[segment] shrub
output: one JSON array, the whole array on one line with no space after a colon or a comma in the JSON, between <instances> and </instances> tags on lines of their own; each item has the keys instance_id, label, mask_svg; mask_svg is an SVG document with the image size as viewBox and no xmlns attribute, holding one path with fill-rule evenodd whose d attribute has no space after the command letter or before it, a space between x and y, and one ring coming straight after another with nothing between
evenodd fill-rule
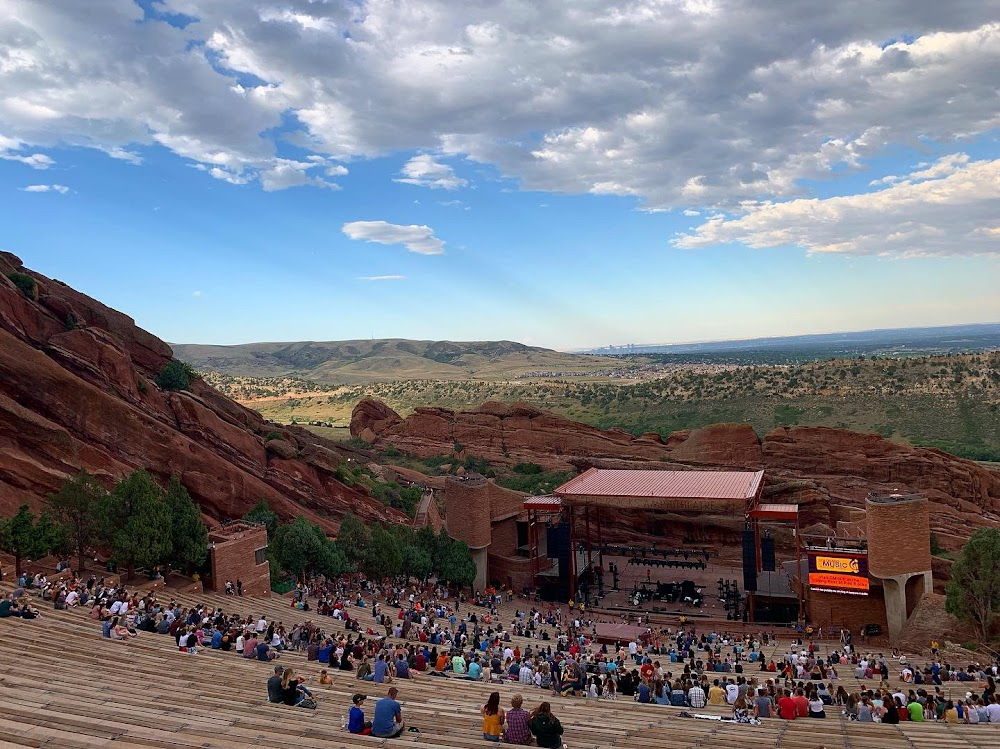
<instances>
[{"instance_id":1,"label":"shrub","mask_svg":"<svg viewBox=\"0 0 1000 749\"><path fill-rule=\"evenodd\" d=\"M74 314L71 312L67 314L64 323L66 331L70 331L75 330L78 326L78 322Z\"/></svg>"},{"instance_id":2,"label":"shrub","mask_svg":"<svg viewBox=\"0 0 1000 749\"><path fill-rule=\"evenodd\" d=\"M34 298L36 287L36 283L33 277L27 274L16 272L8 274L8 277L27 297Z\"/></svg>"},{"instance_id":3,"label":"shrub","mask_svg":"<svg viewBox=\"0 0 1000 749\"><path fill-rule=\"evenodd\" d=\"M265 438L265 442L276 440L283 439L283 435L279 432L273 430L268 432Z\"/></svg>"},{"instance_id":4,"label":"shrub","mask_svg":"<svg viewBox=\"0 0 1000 749\"><path fill-rule=\"evenodd\" d=\"M142 394L146 394L148 391L148 386L146 380L142 378L139 378L137 383L138 391Z\"/></svg>"},{"instance_id":5,"label":"shrub","mask_svg":"<svg viewBox=\"0 0 1000 749\"><path fill-rule=\"evenodd\" d=\"M185 390L189 388L190 382L195 375L193 368L186 364L177 360L172 360L160 371L155 380L157 386L164 390Z\"/></svg>"}]
</instances>

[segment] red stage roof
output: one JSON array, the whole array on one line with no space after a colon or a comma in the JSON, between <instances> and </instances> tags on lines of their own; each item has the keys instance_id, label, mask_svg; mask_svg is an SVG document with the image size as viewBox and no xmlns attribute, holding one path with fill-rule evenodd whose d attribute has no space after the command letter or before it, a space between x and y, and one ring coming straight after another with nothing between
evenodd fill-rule
<instances>
[{"instance_id":1,"label":"red stage roof","mask_svg":"<svg viewBox=\"0 0 1000 749\"><path fill-rule=\"evenodd\" d=\"M566 497L575 496L604 497L639 497L685 499L747 500L756 496L763 479L763 471L671 471L649 470L617 470L592 468L554 490L555 495Z\"/></svg>"}]
</instances>

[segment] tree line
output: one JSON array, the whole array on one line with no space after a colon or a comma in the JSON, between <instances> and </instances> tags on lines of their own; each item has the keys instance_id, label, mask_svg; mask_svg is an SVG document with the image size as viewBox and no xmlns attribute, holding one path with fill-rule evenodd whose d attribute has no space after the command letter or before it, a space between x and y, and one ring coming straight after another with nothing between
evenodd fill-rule
<instances>
[{"instance_id":1,"label":"tree line","mask_svg":"<svg viewBox=\"0 0 1000 749\"><path fill-rule=\"evenodd\" d=\"M472 585L476 571L470 550L464 542L453 540L443 531L436 533L429 526L418 529L402 524L366 524L349 512L343 517L336 540L330 539L320 527L299 516L290 523L282 523L263 498L243 519L266 525L268 535L268 559L271 570L272 587L279 590L293 579L305 581L312 573L334 578L347 573L359 571L375 581L403 574L421 580L434 575L440 580L459 586Z\"/></svg>"},{"instance_id":2,"label":"tree line","mask_svg":"<svg viewBox=\"0 0 1000 749\"><path fill-rule=\"evenodd\" d=\"M164 489L147 471L139 469L124 477L109 491L96 476L84 471L64 481L59 491L48 496L44 510L36 517L25 502L14 516L0 522L0 548L14 556L16 572L20 576L23 561L52 554L77 556L79 572L86 569L89 548L100 547L109 551L109 562L127 570L128 579L132 578L137 568L149 568L162 564L189 573L203 566L208 556L208 532L197 505L179 479L172 475Z\"/></svg>"}]
</instances>

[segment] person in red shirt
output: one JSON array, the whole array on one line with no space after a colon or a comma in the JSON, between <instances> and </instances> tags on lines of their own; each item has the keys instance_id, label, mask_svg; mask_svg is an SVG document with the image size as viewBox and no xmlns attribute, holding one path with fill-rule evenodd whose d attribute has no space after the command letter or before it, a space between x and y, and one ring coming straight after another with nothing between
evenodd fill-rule
<instances>
[{"instance_id":1,"label":"person in red shirt","mask_svg":"<svg viewBox=\"0 0 1000 749\"><path fill-rule=\"evenodd\" d=\"M789 691L787 689L783 691L783 696L779 699L777 704L779 715L782 719L791 720L795 720L797 713L797 706Z\"/></svg>"},{"instance_id":2,"label":"person in red shirt","mask_svg":"<svg viewBox=\"0 0 1000 749\"><path fill-rule=\"evenodd\" d=\"M800 718L804 717L808 717L809 712L808 705L808 701L804 694L804 690L800 688L796 690L796 694L793 698L796 708L796 716Z\"/></svg>"}]
</instances>

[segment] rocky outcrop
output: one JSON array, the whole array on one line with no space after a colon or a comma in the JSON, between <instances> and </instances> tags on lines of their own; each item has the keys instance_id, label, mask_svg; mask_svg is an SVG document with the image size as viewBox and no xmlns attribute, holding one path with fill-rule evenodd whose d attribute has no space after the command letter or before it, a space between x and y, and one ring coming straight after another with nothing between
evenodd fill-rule
<instances>
[{"instance_id":1,"label":"rocky outcrop","mask_svg":"<svg viewBox=\"0 0 1000 749\"><path fill-rule=\"evenodd\" d=\"M17 257L0 252L0 515L9 515L25 500L36 508L67 477L84 468L110 484L135 468L146 468L163 481L172 474L180 477L209 520L240 517L263 497L286 519L302 514L332 532L343 512L351 511L369 521L405 519L399 513L336 481L335 473L341 461L336 446L304 430L275 428L255 413L222 396L197 378L186 392L161 392L154 383L155 376L173 356L168 345L137 327L131 319L60 283L25 269ZM36 295L26 296L6 278L8 273L29 273L36 281ZM271 429L281 429L282 439L264 443L264 438Z\"/></svg>"},{"instance_id":2,"label":"rocky outcrop","mask_svg":"<svg viewBox=\"0 0 1000 749\"><path fill-rule=\"evenodd\" d=\"M424 457L449 453L458 448L464 453L483 457L493 463L508 465L531 460L551 469L566 470L574 457L614 457L653 460L667 456L667 447L649 440L640 440L622 430L603 430L576 422L521 402L510 403L485 402L479 408L463 411L432 407L419 407L404 420L383 403L366 397L355 409L351 423L351 434L372 443L389 443L406 452Z\"/></svg>"},{"instance_id":3,"label":"rocky outcrop","mask_svg":"<svg viewBox=\"0 0 1000 749\"><path fill-rule=\"evenodd\" d=\"M977 526L1000 526L1000 472L938 450L911 447L886 440L880 436L819 427L782 427L759 437L748 424L713 424L700 429L673 432L663 441L655 432L636 437L620 430L600 430L522 403L507 404L491 402L461 412L440 408L419 408L404 420L381 402L366 399L354 412L352 434L364 429L375 445L390 445L422 457L451 453L457 448L500 465L531 461L552 470L584 470L590 467L676 469L721 468L766 469L764 501L799 505L802 527L855 528L864 517L864 498L870 493L922 493L931 501L931 527L943 549L958 549Z\"/></svg>"}]
</instances>

